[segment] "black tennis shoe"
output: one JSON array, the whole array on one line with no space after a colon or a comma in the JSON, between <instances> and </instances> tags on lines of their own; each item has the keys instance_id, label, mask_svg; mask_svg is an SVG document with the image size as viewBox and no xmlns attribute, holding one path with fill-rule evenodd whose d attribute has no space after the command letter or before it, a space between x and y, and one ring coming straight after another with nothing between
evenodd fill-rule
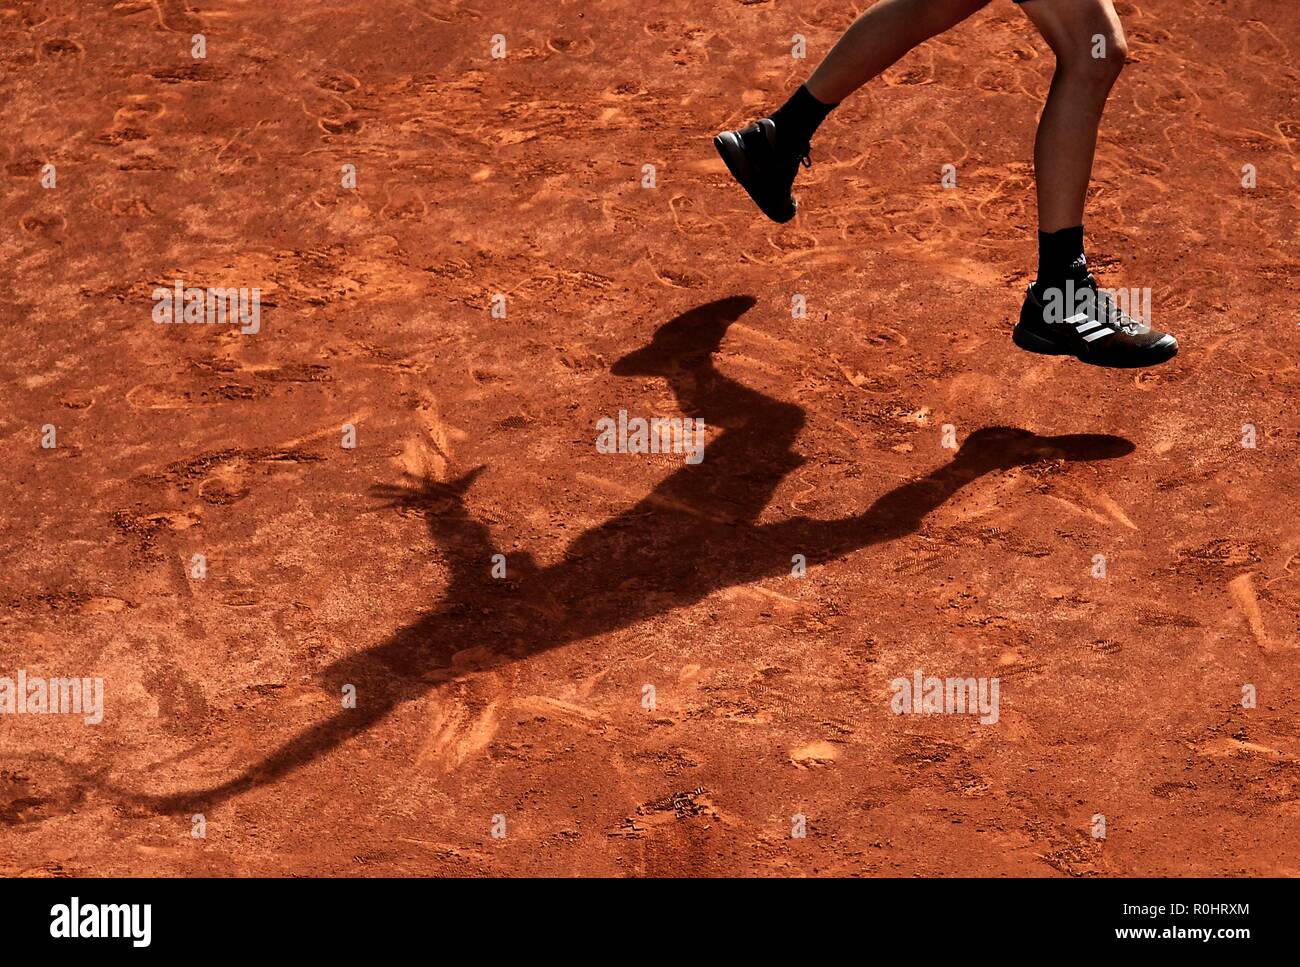
<instances>
[{"instance_id":1,"label":"black tennis shoe","mask_svg":"<svg viewBox=\"0 0 1300 967\"><path fill-rule=\"evenodd\" d=\"M714 145L731 173L767 217L778 223L788 222L796 214L796 202L791 193L792 186L800 166L810 167L809 146L805 144L793 153L778 148L774 121L764 118L740 130L723 132L714 137Z\"/></svg>"},{"instance_id":2,"label":"black tennis shoe","mask_svg":"<svg viewBox=\"0 0 1300 967\"><path fill-rule=\"evenodd\" d=\"M1116 368L1135 368L1155 365L1171 359L1177 353L1177 342L1174 336L1154 329L1130 317L1116 302L1113 293L1100 288L1092 275L1088 274L1079 282L1068 281L1063 288L1042 288L1037 282L1030 286L1017 324L1013 332L1013 342L1022 349L1047 355L1071 355L1088 364Z\"/></svg>"}]
</instances>

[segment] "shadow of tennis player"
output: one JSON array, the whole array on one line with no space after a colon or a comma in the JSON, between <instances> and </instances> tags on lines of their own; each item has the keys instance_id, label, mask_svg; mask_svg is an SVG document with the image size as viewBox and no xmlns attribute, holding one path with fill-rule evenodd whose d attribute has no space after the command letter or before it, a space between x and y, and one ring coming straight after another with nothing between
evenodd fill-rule
<instances>
[{"instance_id":1,"label":"shadow of tennis player","mask_svg":"<svg viewBox=\"0 0 1300 967\"><path fill-rule=\"evenodd\" d=\"M614 375L666 378L685 416L704 418L709 434L704 462L682 465L639 502L575 538L557 564L539 568L530 553L508 557L508 583L490 577L492 556L500 552L487 525L467 512L464 498L482 466L450 481L421 480L409 486L381 485L374 491L394 506L419 510L452 569L442 606L369 648L334 663L321 676L334 695L349 682L357 687L356 708L342 710L292 737L236 777L208 788L161 796L132 796L133 801L161 811L193 811L277 780L380 722L395 709L450 680L627 626L698 601L717 590L789 572L793 555L802 553L810 566L916 531L924 517L967 484L984 475L1044 459L1103 460L1132 453L1132 443L1115 436L1085 434L1043 437L1019 429L985 428L972 433L947 465L879 496L859 514L831 520L798 517L761 525L754 523L781 481L804 461L792 448L805 420L801 407L764 395L717 372L712 359L729 325L755 304L751 297L731 297L699 306L662 325L649 344L616 362Z\"/></svg>"}]
</instances>

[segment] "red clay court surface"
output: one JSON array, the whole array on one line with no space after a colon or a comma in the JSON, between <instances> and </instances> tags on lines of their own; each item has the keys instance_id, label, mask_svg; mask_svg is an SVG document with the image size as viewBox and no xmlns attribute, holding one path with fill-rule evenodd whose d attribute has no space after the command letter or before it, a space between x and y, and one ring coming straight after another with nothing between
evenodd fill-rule
<instances>
[{"instance_id":1,"label":"red clay court surface","mask_svg":"<svg viewBox=\"0 0 1300 967\"><path fill-rule=\"evenodd\" d=\"M5 874L1294 875L1300 872L1300 530L1297 526L1300 13L1292 0L1119 2L1132 52L1104 122L1088 219L1091 259L1106 284L1153 288L1154 323L1178 334L1181 354L1161 369L1117 373L1015 351L1008 336L1033 264L1032 134L1053 61L1024 15L1004 0L915 52L831 116L798 185L802 214L786 227L764 221L726 175L709 139L779 105L854 14L832 2L513 3L50 2L0 8L3 91L3 617L0 675L102 676L107 713L99 726L69 715L0 716L0 871ZM261 287L261 332L153 323L151 292L180 278L188 285ZM890 712L890 680L915 672L1000 679L1000 720ZM596 421L619 414L705 418L705 460L596 453ZM793 34L807 36L809 60L790 59ZM357 188L339 187L342 165L356 164ZM207 578L190 577L192 554L207 556Z\"/></svg>"}]
</instances>

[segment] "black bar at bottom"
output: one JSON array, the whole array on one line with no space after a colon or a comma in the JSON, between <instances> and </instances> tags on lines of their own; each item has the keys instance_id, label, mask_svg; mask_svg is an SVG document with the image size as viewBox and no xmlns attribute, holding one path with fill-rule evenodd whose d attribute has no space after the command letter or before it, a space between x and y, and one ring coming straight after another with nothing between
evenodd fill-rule
<instances>
[{"instance_id":1,"label":"black bar at bottom","mask_svg":"<svg viewBox=\"0 0 1300 967\"><path fill-rule=\"evenodd\" d=\"M718 945L733 952L786 935L803 943L842 937L859 950L893 942L946 956L962 952L1121 949L1188 951L1194 948L1230 956L1262 938L1277 944L1288 936L1280 921L1296 893L1295 880L1184 879L1180 880L860 880L844 881L700 880L568 881L368 879L0 879L0 913L6 954L38 948L80 954L113 948L117 954L285 952L302 955L395 950L438 936L482 949L521 942L549 946L565 934L564 949L584 946L612 932L645 952L690 941L689 950Z\"/></svg>"}]
</instances>

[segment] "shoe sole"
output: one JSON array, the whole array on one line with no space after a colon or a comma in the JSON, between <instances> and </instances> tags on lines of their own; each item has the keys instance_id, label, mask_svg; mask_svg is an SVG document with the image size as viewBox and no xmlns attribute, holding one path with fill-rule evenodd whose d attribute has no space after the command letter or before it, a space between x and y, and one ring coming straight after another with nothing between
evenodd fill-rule
<instances>
[{"instance_id":1,"label":"shoe sole","mask_svg":"<svg viewBox=\"0 0 1300 967\"><path fill-rule=\"evenodd\" d=\"M713 140L715 149L738 184L744 189L751 199L768 218L780 224L790 221L796 213L796 206L792 204L788 211L775 212L769 209L755 194L750 185L753 173L745 156L743 146L734 131L719 133Z\"/></svg>"},{"instance_id":2,"label":"shoe sole","mask_svg":"<svg viewBox=\"0 0 1300 967\"><path fill-rule=\"evenodd\" d=\"M1168 343L1161 342L1152 347L1145 355L1117 361L1092 358L1063 347L1018 325L1013 330L1012 340L1014 344L1024 350L1042 355L1072 356L1085 364L1118 369L1142 368L1162 364L1177 355L1177 342L1170 337Z\"/></svg>"}]
</instances>

